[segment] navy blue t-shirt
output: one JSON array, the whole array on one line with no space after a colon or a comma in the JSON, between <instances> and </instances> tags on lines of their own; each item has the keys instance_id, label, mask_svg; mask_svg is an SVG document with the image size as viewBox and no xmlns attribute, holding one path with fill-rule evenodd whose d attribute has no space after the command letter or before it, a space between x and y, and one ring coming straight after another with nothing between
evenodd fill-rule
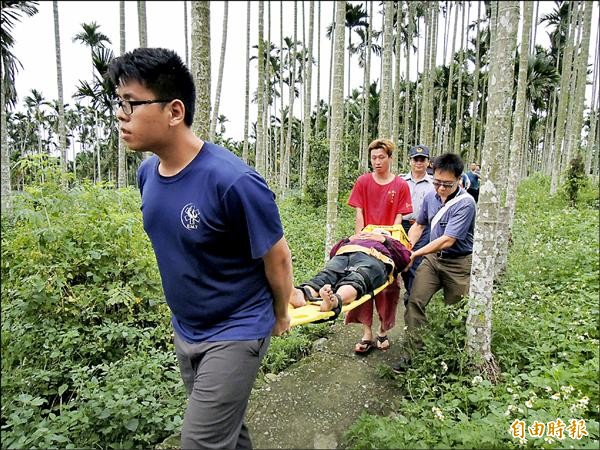
<instances>
[{"instance_id":1,"label":"navy blue t-shirt","mask_svg":"<svg viewBox=\"0 0 600 450\"><path fill-rule=\"evenodd\" d=\"M177 175L170 177L161 176L158 172L159 159L155 156L143 161L138 171L138 179L142 200L141 205L144 227L155 251L166 300L171 310L174 329L187 342L259 339L269 335L275 322L272 293L266 277L262 258L284 235L274 195L260 175L227 149L205 141L200 153Z\"/></svg>"}]
</instances>

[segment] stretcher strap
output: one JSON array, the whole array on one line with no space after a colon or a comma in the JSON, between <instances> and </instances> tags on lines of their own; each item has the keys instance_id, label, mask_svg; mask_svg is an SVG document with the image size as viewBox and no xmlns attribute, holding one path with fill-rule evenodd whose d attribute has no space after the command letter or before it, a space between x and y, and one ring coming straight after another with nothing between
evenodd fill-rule
<instances>
[{"instance_id":1,"label":"stretcher strap","mask_svg":"<svg viewBox=\"0 0 600 450\"><path fill-rule=\"evenodd\" d=\"M376 258L386 264L392 267L392 272L395 267L394 261L389 257L374 248L368 248L358 245L352 244L348 244L340 247L336 253L338 255L349 253L359 252L367 254Z\"/></svg>"}]
</instances>

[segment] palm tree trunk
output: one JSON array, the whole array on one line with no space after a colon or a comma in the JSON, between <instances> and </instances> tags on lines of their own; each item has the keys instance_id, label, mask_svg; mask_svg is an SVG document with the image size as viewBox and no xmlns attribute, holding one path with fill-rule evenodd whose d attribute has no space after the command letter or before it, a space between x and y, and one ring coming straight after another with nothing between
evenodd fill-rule
<instances>
[{"instance_id":1,"label":"palm tree trunk","mask_svg":"<svg viewBox=\"0 0 600 450\"><path fill-rule=\"evenodd\" d=\"M401 56L401 30L402 26L400 18L401 18L401 2L396 2L396 13L395 63L395 72L394 91L392 115L392 139L398 150L400 147L399 137L400 117L400 88L401 80L400 73L402 57ZM392 159L392 173L398 173L399 153L396 157Z\"/></svg>"},{"instance_id":2,"label":"palm tree trunk","mask_svg":"<svg viewBox=\"0 0 600 450\"><path fill-rule=\"evenodd\" d=\"M333 58L333 81L331 101L331 127L330 148L328 172L326 226L326 235L324 261L328 259L329 252L336 240L338 195L339 183L339 156L343 148L343 123L344 57L345 23L345 0L336 0L335 31L334 37L335 43Z\"/></svg>"},{"instance_id":3,"label":"palm tree trunk","mask_svg":"<svg viewBox=\"0 0 600 450\"><path fill-rule=\"evenodd\" d=\"M11 170L10 167L10 151L7 140L7 115L6 110L7 106L6 97L4 58L0 58L0 126L1 144L0 146L1 162L0 166L1 180L0 206L2 215L11 211L12 207Z\"/></svg>"},{"instance_id":4,"label":"palm tree trunk","mask_svg":"<svg viewBox=\"0 0 600 450\"><path fill-rule=\"evenodd\" d=\"M331 37L330 54L329 84L328 91L328 105L327 128L327 138L330 139L331 135L332 95L332 82L334 62L334 53L335 31L336 27L334 26L333 33ZM339 2L336 0L333 6L333 22L335 26L336 14L337 13L336 9ZM344 13L345 11L345 3L344 5Z\"/></svg>"},{"instance_id":5,"label":"palm tree trunk","mask_svg":"<svg viewBox=\"0 0 600 450\"><path fill-rule=\"evenodd\" d=\"M587 64L589 52L592 12L593 4L588 2L581 2L582 11L583 17L581 45L575 61L577 74L576 79L574 102L572 126L569 129L569 144L567 153L568 157L567 161L570 161L572 154L580 152L580 141L585 105L585 90L587 82Z\"/></svg>"},{"instance_id":6,"label":"palm tree trunk","mask_svg":"<svg viewBox=\"0 0 600 450\"><path fill-rule=\"evenodd\" d=\"M209 136L210 114L211 80L210 47L210 1L194 1L192 5L191 18L192 16L192 40L191 63L191 70L196 86L196 109L192 128L195 134L204 140Z\"/></svg>"},{"instance_id":7,"label":"palm tree trunk","mask_svg":"<svg viewBox=\"0 0 600 450\"><path fill-rule=\"evenodd\" d=\"M382 69L381 80L378 130L378 137L392 139L391 119L392 93L392 72L393 66L392 62L393 50L393 25L394 7L392 1L386 1L384 11L383 65Z\"/></svg>"},{"instance_id":8,"label":"palm tree trunk","mask_svg":"<svg viewBox=\"0 0 600 450\"><path fill-rule=\"evenodd\" d=\"M224 65L227 39L228 17L228 1L224 1L224 6L221 47L219 69L214 104L213 104L211 124L209 134L209 140L213 141L215 137L215 133L220 101L222 82Z\"/></svg>"},{"instance_id":9,"label":"palm tree trunk","mask_svg":"<svg viewBox=\"0 0 600 450\"><path fill-rule=\"evenodd\" d=\"M359 169L360 173L368 171L368 163L369 155L367 150L370 139L369 133L370 113L369 115L370 93L370 75L372 55L371 47L373 23L373 1L369 1L369 25L367 29L366 45L364 50L365 52L363 76L363 96L362 113L361 136Z\"/></svg>"},{"instance_id":10,"label":"palm tree trunk","mask_svg":"<svg viewBox=\"0 0 600 450\"><path fill-rule=\"evenodd\" d=\"M481 2L478 2L477 16L476 35L475 67L474 72L474 85L472 95L472 110L470 136L469 155L468 161L474 161L476 153L475 150L475 138L477 126L478 98L480 65L480 43L481 39L480 34L480 26Z\"/></svg>"},{"instance_id":11,"label":"palm tree trunk","mask_svg":"<svg viewBox=\"0 0 600 450\"><path fill-rule=\"evenodd\" d=\"M258 73L257 96L257 118L255 152L255 167L258 172L264 176L266 175L266 167L264 143L264 131L265 127L264 122L264 101L265 65L264 60L265 56L264 27L264 1L260 0L258 4Z\"/></svg>"},{"instance_id":12,"label":"palm tree trunk","mask_svg":"<svg viewBox=\"0 0 600 450\"><path fill-rule=\"evenodd\" d=\"M492 293L496 252L495 242L497 241L496 226L499 215L498 197L502 189L497 188L501 182L504 155L508 151L512 108L513 72L513 56L516 45L517 27L519 19L519 4L515 1L505 1L498 4L498 18L492 16L492 21L497 21L496 43L491 54L490 77L495 83L490 84L488 99L488 123L494 123L495 127L487 127L482 154L482 180L476 225L473 260L471 273L467 323L467 339L466 346L472 360L490 379L495 380L500 371L491 350L492 304Z\"/></svg>"},{"instance_id":13,"label":"palm tree trunk","mask_svg":"<svg viewBox=\"0 0 600 450\"><path fill-rule=\"evenodd\" d=\"M245 110L244 117L244 132L242 156L243 161L247 163L248 161L248 136L249 114L249 78L250 56L250 34L251 24L250 20L251 12L251 2L248 0L246 11L247 16L246 42L246 56L245 63L246 67L245 74L245 102L244 106Z\"/></svg>"},{"instance_id":14,"label":"palm tree trunk","mask_svg":"<svg viewBox=\"0 0 600 450\"><path fill-rule=\"evenodd\" d=\"M598 160L598 151L595 145L596 141L596 131L598 119L598 112L600 109L598 94L598 87L600 68L600 33L596 33L597 38L594 62L592 73L592 94L590 108L590 129L587 140L588 140L587 151L585 165L585 173L589 175L592 173L592 159Z\"/></svg>"},{"instance_id":15,"label":"palm tree trunk","mask_svg":"<svg viewBox=\"0 0 600 450\"><path fill-rule=\"evenodd\" d=\"M305 89L304 116L304 136L302 161L301 186L303 194L305 194L309 160L310 149L311 123L311 116L312 94L311 90L312 86L312 67L314 14L314 1L311 0L309 6L309 18L308 41L308 61L306 64Z\"/></svg>"},{"instance_id":16,"label":"palm tree trunk","mask_svg":"<svg viewBox=\"0 0 600 450\"><path fill-rule=\"evenodd\" d=\"M432 7L430 3L426 3L424 7L425 8L424 23L425 30L424 33L425 36L423 61L423 71L421 75L421 95L416 94L420 101L420 118L417 118L417 123L419 127L419 142L423 144L425 143L425 136L426 118L427 114L425 110L427 102L425 98L428 90L428 83L427 79L429 76L429 60L431 33L432 26L431 23Z\"/></svg>"},{"instance_id":17,"label":"palm tree trunk","mask_svg":"<svg viewBox=\"0 0 600 450\"><path fill-rule=\"evenodd\" d=\"M421 137L420 142L428 146L432 146L433 140L433 76L436 60L437 38L437 31L439 8L438 1L432 2L429 7L430 13L428 38L426 42L426 50L427 54L425 58L424 80L422 87L422 98Z\"/></svg>"},{"instance_id":18,"label":"palm tree trunk","mask_svg":"<svg viewBox=\"0 0 600 450\"><path fill-rule=\"evenodd\" d=\"M117 186L120 188L127 186L126 154L125 145L119 137L118 139L118 171ZM120 40L120 56L125 53L126 44L125 11L125 0L119 0L119 18Z\"/></svg>"},{"instance_id":19,"label":"palm tree trunk","mask_svg":"<svg viewBox=\"0 0 600 450\"><path fill-rule=\"evenodd\" d=\"M291 65L289 70L291 74L289 88L289 103L288 123L284 153L282 161L280 176L280 187L283 194L289 188L290 162L292 146L292 133L294 114L294 107L296 76L296 60L297 48L296 44L297 38L297 1L294 1L293 50L292 48L289 60Z\"/></svg>"},{"instance_id":20,"label":"palm tree trunk","mask_svg":"<svg viewBox=\"0 0 600 450\"><path fill-rule=\"evenodd\" d=\"M551 161L553 161L550 190L550 195L556 194L560 177L561 159L563 152L566 148L564 146L564 142L566 115L569 105L569 86L572 68L572 63L575 34L575 22L573 19L574 14L569 14L570 18L570 24L569 29L562 66L561 80L559 101L557 109L557 121L553 144ZM571 10L571 3L569 3L569 13Z\"/></svg>"},{"instance_id":21,"label":"palm tree trunk","mask_svg":"<svg viewBox=\"0 0 600 450\"><path fill-rule=\"evenodd\" d=\"M317 55L316 64L317 68L316 91L316 104L315 127L314 134L315 140L318 139L320 130L320 105L321 101L320 96L321 70L320 72L321 60L321 0L318 1L317 26Z\"/></svg>"},{"instance_id":22,"label":"palm tree trunk","mask_svg":"<svg viewBox=\"0 0 600 450\"><path fill-rule=\"evenodd\" d=\"M458 25L458 4L455 10L455 16L452 40L450 60L449 63L449 70L446 100L445 114L444 129L443 127L444 133L442 143L442 147L443 151L449 151L449 139L451 123L451 107L452 99L453 81L455 48Z\"/></svg>"},{"instance_id":23,"label":"palm tree trunk","mask_svg":"<svg viewBox=\"0 0 600 450\"><path fill-rule=\"evenodd\" d=\"M65 119L65 115L63 89L62 73L61 50L59 20L58 4L57 0L53 0L53 6L54 26L56 59L58 98L58 130L60 154L61 168L63 172L67 173L67 145Z\"/></svg>"},{"instance_id":24,"label":"palm tree trunk","mask_svg":"<svg viewBox=\"0 0 600 450\"><path fill-rule=\"evenodd\" d=\"M137 0L138 14L138 19L139 41L139 47L147 47L147 30L146 7L146 0Z\"/></svg>"},{"instance_id":25,"label":"palm tree trunk","mask_svg":"<svg viewBox=\"0 0 600 450\"><path fill-rule=\"evenodd\" d=\"M465 8L463 3L462 11L461 28L466 36L464 36L465 42L461 39L460 53L459 57L458 74L458 80L455 123L454 146L454 153L461 154L462 143L463 115L462 87L464 56L465 50L468 44L467 37L468 39L468 29L465 25ZM470 9L470 4L469 2L468 10L469 12L467 16L467 25L469 21Z\"/></svg>"},{"instance_id":26,"label":"palm tree trunk","mask_svg":"<svg viewBox=\"0 0 600 450\"><path fill-rule=\"evenodd\" d=\"M521 33L522 38L520 52L516 100L514 116L514 123L510 148L510 157L508 175L507 190L505 206L508 208L508 214L506 227L508 236L512 232L514 220L514 215L516 207L516 195L520 172L519 165L521 164L524 145L525 143L522 138L524 134L524 126L528 121L530 112L526 109L527 103L526 95L529 47L532 25L533 3L525 0L524 4L523 23ZM502 244L500 252L499 273L503 272L506 264L506 260L508 252L508 240L506 244Z\"/></svg>"},{"instance_id":27,"label":"palm tree trunk","mask_svg":"<svg viewBox=\"0 0 600 450\"><path fill-rule=\"evenodd\" d=\"M187 66L189 67L190 65L189 52L188 31L188 19L187 4L188 2L184 0L183 5L184 3L184 37L185 57L185 61Z\"/></svg>"},{"instance_id":28,"label":"palm tree trunk","mask_svg":"<svg viewBox=\"0 0 600 450\"><path fill-rule=\"evenodd\" d=\"M578 74L577 65L578 55L577 50L580 44L582 32L583 11L576 4L576 26L577 34L574 43L573 56L570 81L569 86L569 104L567 114L567 119L565 127L564 143L563 144L565 150L561 162L561 166L559 172L559 180L563 179L562 175L569 164L572 155L571 144L571 139L572 135L571 131L574 127L576 103L576 90Z\"/></svg>"},{"instance_id":29,"label":"palm tree trunk","mask_svg":"<svg viewBox=\"0 0 600 450\"><path fill-rule=\"evenodd\" d=\"M409 139L410 123L410 58L412 51L413 30L414 10L414 3L407 1L408 7L408 39L406 43L406 87L404 109L404 134L403 143L406 148L410 147Z\"/></svg>"}]
</instances>

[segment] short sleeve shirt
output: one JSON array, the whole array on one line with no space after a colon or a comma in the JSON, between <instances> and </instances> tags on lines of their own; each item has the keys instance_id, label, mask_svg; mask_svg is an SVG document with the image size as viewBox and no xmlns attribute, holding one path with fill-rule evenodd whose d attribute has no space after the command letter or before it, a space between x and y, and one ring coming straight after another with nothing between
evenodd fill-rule
<instances>
[{"instance_id":1,"label":"short sleeve shirt","mask_svg":"<svg viewBox=\"0 0 600 450\"><path fill-rule=\"evenodd\" d=\"M284 234L274 195L260 175L225 148L205 142L201 151L181 172L171 177L162 177L158 171L159 160L156 156L144 161L137 172L142 199L141 207L144 227L155 251L166 300L171 310L174 329L187 342L259 339L269 335L275 321L272 295L266 276L262 258Z\"/></svg>"},{"instance_id":2,"label":"short sleeve shirt","mask_svg":"<svg viewBox=\"0 0 600 450\"><path fill-rule=\"evenodd\" d=\"M396 217L399 214L406 215L411 213L413 209L409 185L401 177L397 176L388 184L382 185L375 182L371 173L367 173L360 176L357 180L353 188L348 201L349 205L355 208L362 208L365 225L393 225Z\"/></svg>"},{"instance_id":3,"label":"short sleeve shirt","mask_svg":"<svg viewBox=\"0 0 600 450\"><path fill-rule=\"evenodd\" d=\"M412 200L413 212L403 219L412 220L417 218L421 209L424 197L427 193L435 191L433 184L433 177L426 173L424 177L417 181L413 179L411 172L410 172L402 177L406 180L409 186Z\"/></svg>"},{"instance_id":4,"label":"short sleeve shirt","mask_svg":"<svg viewBox=\"0 0 600 450\"><path fill-rule=\"evenodd\" d=\"M454 197L465 195L465 200L460 201L450 206L430 232L430 242L444 235L446 235L456 239L453 246L443 251L447 254L462 254L472 252L476 212L476 205L472 197L461 186ZM425 196L422 208L416 222L422 225L430 226L432 220L440 209L444 206L439 196L435 191Z\"/></svg>"}]
</instances>

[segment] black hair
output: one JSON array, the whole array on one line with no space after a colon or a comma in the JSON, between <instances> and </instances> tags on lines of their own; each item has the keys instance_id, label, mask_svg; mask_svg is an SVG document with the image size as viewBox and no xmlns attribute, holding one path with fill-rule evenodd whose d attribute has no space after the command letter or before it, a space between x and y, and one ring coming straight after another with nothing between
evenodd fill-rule
<instances>
[{"instance_id":1,"label":"black hair","mask_svg":"<svg viewBox=\"0 0 600 450\"><path fill-rule=\"evenodd\" d=\"M195 105L195 87L193 78L191 73L182 60L174 51L163 48L138 48L112 60L107 71L107 76L115 86L130 81L137 81L156 95L159 99L178 99L182 101L185 107L184 123L190 128L193 121Z\"/></svg>"},{"instance_id":2,"label":"black hair","mask_svg":"<svg viewBox=\"0 0 600 450\"><path fill-rule=\"evenodd\" d=\"M445 153L433 159L432 167L434 171L437 170L445 171L453 173L456 178L460 177L462 173L464 168L464 164L461 158L458 154L449 153Z\"/></svg>"}]
</instances>

